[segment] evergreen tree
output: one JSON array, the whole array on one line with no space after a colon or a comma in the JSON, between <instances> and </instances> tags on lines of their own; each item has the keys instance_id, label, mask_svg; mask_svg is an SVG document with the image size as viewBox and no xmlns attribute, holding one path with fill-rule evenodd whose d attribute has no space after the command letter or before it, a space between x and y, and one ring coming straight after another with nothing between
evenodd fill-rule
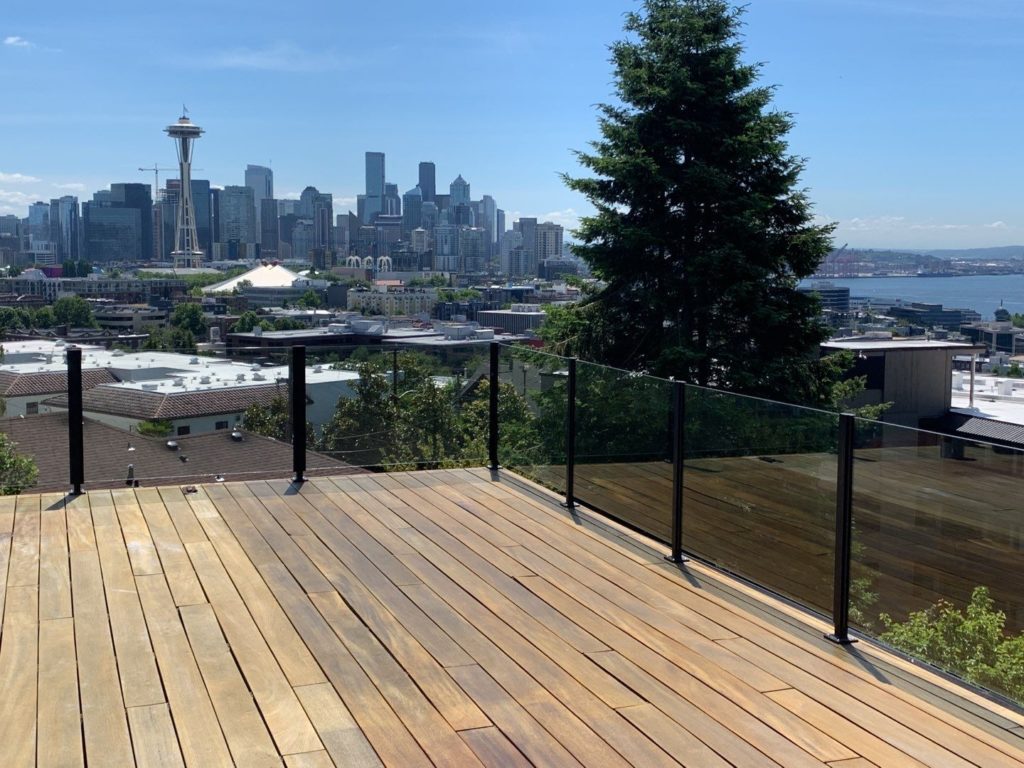
<instances>
[{"instance_id":1,"label":"evergreen tree","mask_svg":"<svg viewBox=\"0 0 1024 768\"><path fill-rule=\"evenodd\" d=\"M576 354L619 367L645 370L691 382L805 402L824 402L831 387L817 361L817 346L828 334L818 319L818 300L795 291L798 280L811 274L830 248L830 226L815 225L807 196L797 187L804 161L788 154L786 135L792 126L792 116L770 109L774 88L758 85L759 66L742 62L740 10L723 0L645 0L641 12L626 15L626 39L611 45L618 103L599 106L601 138L577 157L594 178L564 178L569 187L587 196L597 213L581 220L576 250L607 285L568 313L561 313L546 334L560 352Z\"/></svg>"}]
</instances>

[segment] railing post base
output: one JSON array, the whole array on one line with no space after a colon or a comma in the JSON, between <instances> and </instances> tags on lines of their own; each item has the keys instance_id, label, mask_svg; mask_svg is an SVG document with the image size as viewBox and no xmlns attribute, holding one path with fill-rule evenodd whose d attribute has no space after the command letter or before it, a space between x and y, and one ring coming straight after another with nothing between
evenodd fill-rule
<instances>
[{"instance_id":1,"label":"railing post base","mask_svg":"<svg viewBox=\"0 0 1024 768\"><path fill-rule=\"evenodd\" d=\"M680 553L678 554L674 554L666 555L664 558L666 561L675 564L684 564L689 562L689 558L686 557Z\"/></svg>"},{"instance_id":2,"label":"railing post base","mask_svg":"<svg viewBox=\"0 0 1024 768\"><path fill-rule=\"evenodd\" d=\"M847 636L840 637L833 633L826 633L824 638L838 645L850 645L858 642L857 638L851 638Z\"/></svg>"}]
</instances>

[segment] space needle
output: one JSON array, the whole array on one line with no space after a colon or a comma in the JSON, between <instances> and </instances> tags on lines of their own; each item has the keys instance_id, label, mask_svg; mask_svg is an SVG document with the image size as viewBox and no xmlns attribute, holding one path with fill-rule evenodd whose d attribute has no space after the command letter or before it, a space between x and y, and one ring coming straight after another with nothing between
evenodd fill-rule
<instances>
[{"instance_id":1,"label":"space needle","mask_svg":"<svg viewBox=\"0 0 1024 768\"><path fill-rule=\"evenodd\" d=\"M187 117L187 110L183 109L183 114L178 121L165 128L165 132L175 141L180 167L180 196L175 233L175 245L172 254L175 269L202 267L203 253L199 247L191 187L191 164L194 141L204 132Z\"/></svg>"}]
</instances>

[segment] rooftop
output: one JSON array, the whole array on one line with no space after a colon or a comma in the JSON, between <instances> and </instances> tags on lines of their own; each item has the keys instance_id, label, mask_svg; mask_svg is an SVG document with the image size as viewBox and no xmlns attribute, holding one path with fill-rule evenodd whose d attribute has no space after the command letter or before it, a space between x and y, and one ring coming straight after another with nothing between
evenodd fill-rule
<instances>
[{"instance_id":1,"label":"rooftop","mask_svg":"<svg viewBox=\"0 0 1024 768\"><path fill-rule=\"evenodd\" d=\"M700 766L1021 765L1023 717L865 642L843 649L822 640L822 621L695 562L681 568L664 562L663 551L583 509L571 514L550 494L504 471L497 479L481 469L313 479L298 487L283 481L230 482L203 486L97 490L76 498L53 494L0 497L0 535L6 579L0 670L0 736L7 764L132 764L293 765L473 766L477 765Z\"/></svg>"}]
</instances>

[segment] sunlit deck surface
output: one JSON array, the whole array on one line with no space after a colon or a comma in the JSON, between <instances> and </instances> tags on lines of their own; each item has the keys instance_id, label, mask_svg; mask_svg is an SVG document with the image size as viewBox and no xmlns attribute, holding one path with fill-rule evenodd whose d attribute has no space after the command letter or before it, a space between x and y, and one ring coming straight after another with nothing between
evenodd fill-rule
<instances>
[{"instance_id":1,"label":"sunlit deck surface","mask_svg":"<svg viewBox=\"0 0 1024 768\"><path fill-rule=\"evenodd\" d=\"M672 766L1020 766L1024 717L870 645L838 648L820 638L826 626L806 614L696 563L681 569L664 561L663 552L584 510L570 515L553 496L509 473L495 479L483 469L312 479L300 487L278 480L201 486L192 494L179 487L95 491L69 501L57 494L0 498L0 568L3 621L0 639L0 748L3 766L261 765L315 766Z\"/></svg>"}]
</instances>

